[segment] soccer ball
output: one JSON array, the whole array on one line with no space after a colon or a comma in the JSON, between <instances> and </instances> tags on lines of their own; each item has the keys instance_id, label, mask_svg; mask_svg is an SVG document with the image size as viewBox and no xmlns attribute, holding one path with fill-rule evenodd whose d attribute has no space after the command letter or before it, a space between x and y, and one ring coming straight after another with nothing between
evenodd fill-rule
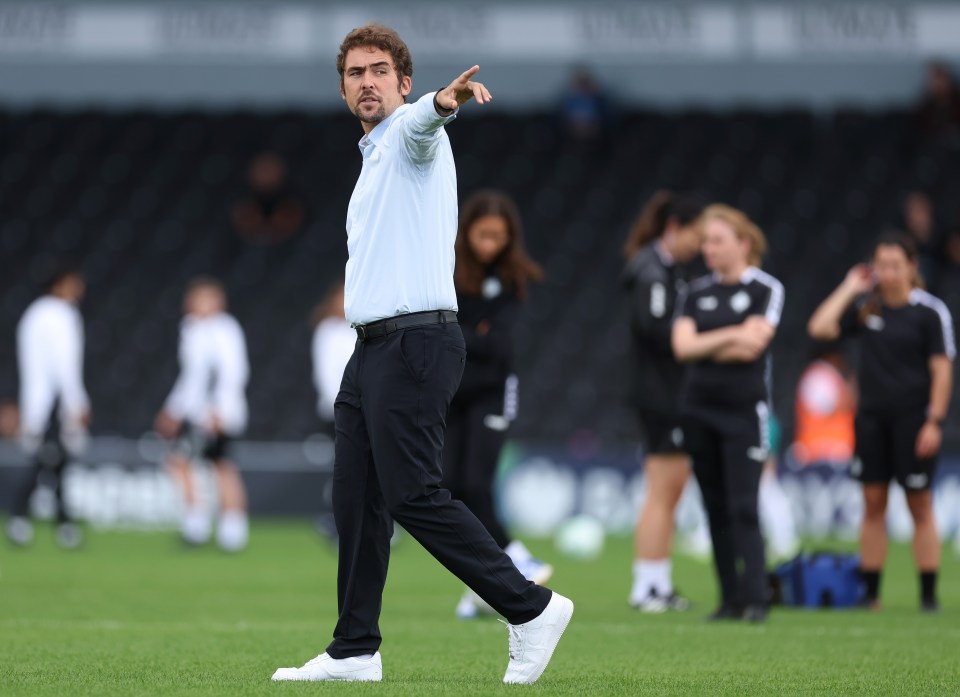
<instances>
[{"instance_id":1,"label":"soccer ball","mask_svg":"<svg viewBox=\"0 0 960 697\"><path fill-rule=\"evenodd\" d=\"M567 519L557 531L555 539L555 546L564 555L582 560L590 560L598 557L604 546L605 532L602 523L595 518L587 515L578 515Z\"/></svg>"}]
</instances>

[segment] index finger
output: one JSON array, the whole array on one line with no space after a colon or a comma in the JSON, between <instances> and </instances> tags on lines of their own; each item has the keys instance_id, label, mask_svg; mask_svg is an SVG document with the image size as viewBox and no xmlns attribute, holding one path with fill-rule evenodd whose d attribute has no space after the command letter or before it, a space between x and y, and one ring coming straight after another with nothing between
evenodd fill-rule
<instances>
[{"instance_id":1,"label":"index finger","mask_svg":"<svg viewBox=\"0 0 960 697\"><path fill-rule=\"evenodd\" d=\"M479 65L475 65L462 73L458 80L465 83L480 70Z\"/></svg>"}]
</instances>

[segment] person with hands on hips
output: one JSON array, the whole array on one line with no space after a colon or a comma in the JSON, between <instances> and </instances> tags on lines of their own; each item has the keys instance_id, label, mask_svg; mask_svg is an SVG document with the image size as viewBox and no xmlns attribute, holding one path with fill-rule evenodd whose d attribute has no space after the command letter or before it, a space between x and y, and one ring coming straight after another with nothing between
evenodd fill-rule
<instances>
[{"instance_id":1,"label":"person with hands on hips","mask_svg":"<svg viewBox=\"0 0 960 697\"><path fill-rule=\"evenodd\" d=\"M916 247L908 237L890 232L877 241L870 264L859 264L850 270L838 288L819 306L807 324L810 336L821 341L854 336L862 349L858 375L860 397L855 429L860 471L855 473L863 484L864 514L860 538L861 567L866 587L862 607L879 609L880 582L887 551L886 513L890 480L897 480L904 489L914 525L913 550L919 573L921 609L933 613L939 609L935 586L940 563L940 543L934 520L931 488L942 440L942 426L948 410L953 380L953 363L956 353L952 319L946 304L921 288Z\"/></svg>"}]
</instances>

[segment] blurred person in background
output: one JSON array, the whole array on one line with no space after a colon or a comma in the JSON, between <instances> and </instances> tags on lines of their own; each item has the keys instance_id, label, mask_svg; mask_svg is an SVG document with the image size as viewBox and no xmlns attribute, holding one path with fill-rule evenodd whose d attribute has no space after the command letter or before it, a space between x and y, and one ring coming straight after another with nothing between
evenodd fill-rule
<instances>
[{"instance_id":1,"label":"blurred person in background","mask_svg":"<svg viewBox=\"0 0 960 697\"><path fill-rule=\"evenodd\" d=\"M938 295L947 305L953 316L960 311L960 214L960 210L954 210L948 229L944 244L944 255L941 278L938 287Z\"/></svg>"},{"instance_id":2,"label":"blurred person in background","mask_svg":"<svg viewBox=\"0 0 960 697\"><path fill-rule=\"evenodd\" d=\"M324 432L332 437L334 433L334 403L340 387L345 367L353 353L357 339L356 331L349 325L344 314L344 285L342 279L328 290L327 294L314 312L311 351L314 385L318 394L317 412L324 427Z\"/></svg>"},{"instance_id":3,"label":"blurred person in background","mask_svg":"<svg viewBox=\"0 0 960 697\"><path fill-rule=\"evenodd\" d=\"M928 66L924 92L915 110L917 126L923 134L951 145L960 144L960 89L948 66L941 62L933 62Z\"/></svg>"},{"instance_id":4,"label":"blurred person in background","mask_svg":"<svg viewBox=\"0 0 960 697\"><path fill-rule=\"evenodd\" d=\"M498 464L511 422L516 418L518 407L518 380L514 373L513 346L514 329L530 282L543 280L542 268L529 257L524 247L521 219L515 204L504 192L482 189L469 197L462 206L455 247L456 259L454 278L457 296L459 324L466 344L467 359L460 385L450 405L443 450L443 485L469 508L526 578L539 585L545 584L553 574L553 566L535 558L521 541L512 539L497 516L493 493ZM469 588L457 605L456 614L462 619L469 619L490 608Z\"/></svg>"},{"instance_id":5,"label":"blurred person in background","mask_svg":"<svg viewBox=\"0 0 960 697\"><path fill-rule=\"evenodd\" d=\"M10 440L18 437L20 430L20 418L19 407L15 401L6 401L0 402L0 439Z\"/></svg>"},{"instance_id":6,"label":"blurred person in background","mask_svg":"<svg viewBox=\"0 0 960 697\"><path fill-rule=\"evenodd\" d=\"M610 121L609 100L594 76L585 66L574 70L560 100L560 115L563 129L570 138L583 143L595 142L601 138Z\"/></svg>"},{"instance_id":7,"label":"blurred person in background","mask_svg":"<svg viewBox=\"0 0 960 697\"><path fill-rule=\"evenodd\" d=\"M904 230L917 249L919 269L922 279L928 288L938 287L940 280L944 254L944 239L936 218L933 202L929 195L921 191L913 191L908 193L904 199L902 213L902 222Z\"/></svg>"},{"instance_id":8,"label":"blurred person in background","mask_svg":"<svg viewBox=\"0 0 960 697\"><path fill-rule=\"evenodd\" d=\"M880 582L887 551L886 514L890 481L896 479L904 489L914 525L913 552L919 572L921 610L937 612L936 580L940 564L940 544L933 513L931 490L952 389L955 340L951 316L944 303L919 287L918 253L910 237L888 232L876 244L870 265L860 264L851 269L839 287L818 307L807 325L813 339L831 340L854 335L860 344L861 355L858 379L860 395L855 427L860 471L855 473L863 484L864 512L860 542L861 565L866 588L864 607L879 609Z\"/></svg>"},{"instance_id":9,"label":"blurred person in background","mask_svg":"<svg viewBox=\"0 0 960 697\"><path fill-rule=\"evenodd\" d=\"M222 284L214 278L201 277L191 282L186 289L179 347L180 374L155 423L156 432L175 442L167 460L168 469L183 493L186 509L181 528L182 539L190 545L204 544L211 536L211 520L198 495L192 464L196 459L213 463L220 510L217 528L217 543L224 551L241 551L248 542L247 498L244 483L236 466L229 458L229 446L246 428L248 413L245 393L249 370L245 341L242 329L236 319L227 312L227 298Z\"/></svg>"},{"instance_id":10,"label":"blurred person in background","mask_svg":"<svg viewBox=\"0 0 960 697\"><path fill-rule=\"evenodd\" d=\"M314 384L318 394L317 408L321 424L321 432L333 440L335 436L334 407L342 380L345 367L353 353L357 340L357 333L347 322L344 312L344 284L341 280L332 286L314 312L311 351ZM331 510L319 516L318 530L333 542L337 539L336 524Z\"/></svg>"},{"instance_id":11,"label":"blurred person in background","mask_svg":"<svg viewBox=\"0 0 960 697\"><path fill-rule=\"evenodd\" d=\"M64 268L54 274L46 294L36 300L27 308L17 328L17 350L20 380L20 435L22 446L33 461L32 467L14 496L7 532L9 539L16 545L27 545L33 540L33 529L29 516L31 497L44 476L51 476L57 507L56 539L63 548L76 548L82 541L81 529L72 521L64 499L63 472L69 458L85 450L91 405L83 382L84 338L83 322L78 306L85 292L85 281L78 269Z\"/></svg>"},{"instance_id":12,"label":"blurred person in background","mask_svg":"<svg viewBox=\"0 0 960 697\"><path fill-rule=\"evenodd\" d=\"M256 156L250 163L247 173L248 191L245 198L237 202L233 207L231 216L235 227L242 237L250 241L265 243L279 242L293 235L300 227L304 218L305 209L303 203L294 193L287 180L287 165L277 153L265 152Z\"/></svg>"},{"instance_id":13,"label":"blurred person in background","mask_svg":"<svg viewBox=\"0 0 960 697\"><path fill-rule=\"evenodd\" d=\"M792 447L792 457L800 467L826 465L838 470L848 468L854 456L855 448L855 434L854 425L857 398L849 367L837 341L817 342L813 351L814 359L802 373L797 386L795 404L795 438Z\"/></svg>"},{"instance_id":14,"label":"blurred person in background","mask_svg":"<svg viewBox=\"0 0 960 697\"><path fill-rule=\"evenodd\" d=\"M670 553L675 526L675 511L690 475L689 457L685 451L679 400L684 368L674 356L671 344L671 330L678 295L686 284L682 267L699 254L701 241L698 222L705 205L694 196L658 191L650 199L631 229L623 249L627 261L622 278L629 297L629 308L634 350L632 364L634 372L632 399L645 434L644 470L646 486L646 498L636 525L634 542L633 583L629 598L630 605L645 612L658 613L669 609L683 611L690 605L687 599L676 593L672 581Z\"/></svg>"},{"instance_id":15,"label":"blurred person in background","mask_svg":"<svg viewBox=\"0 0 960 697\"><path fill-rule=\"evenodd\" d=\"M767 620L769 599L764 544L759 521L758 498L761 473L770 451L768 437L770 346L780 320L785 293L779 281L758 268L767 245L762 232L743 212L717 203L703 211L703 256L711 274L691 283L680 300L671 340L677 359L689 364L685 377L682 401L685 447L690 454L708 515L716 570L720 581L721 605L709 618L714 620L737 619L758 623Z\"/></svg>"},{"instance_id":16,"label":"blurred person in background","mask_svg":"<svg viewBox=\"0 0 960 697\"><path fill-rule=\"evenodd\" d=\"M800 543L797 533L796 523L790 503L781 485L778 473L778 455L780 451L781 429L779 420L773 412L772 407L768 406L767 432L768 454L761 476L758 501L761 526L767 542L767 548L773 561L791 558L799 551Z\"/></svg>"}]
</instances>

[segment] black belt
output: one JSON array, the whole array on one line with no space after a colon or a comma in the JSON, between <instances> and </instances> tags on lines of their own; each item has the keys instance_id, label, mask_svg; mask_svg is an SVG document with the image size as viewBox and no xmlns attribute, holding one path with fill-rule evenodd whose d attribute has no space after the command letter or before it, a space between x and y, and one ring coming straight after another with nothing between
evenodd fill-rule
<instances>
[{"instance_id":1,"label":"black belt","mask_svg":"<svg viewBox=\"0 0 960 697\"><path fill-rule=\"evenodd\" d=\"M430 311L405 314L361 325L355 327L359 340L364 341L383 337L402 329L423 326L452 323L458 324L457 312L446 310L440 311Z\"/></svg>"}]
</instances>

